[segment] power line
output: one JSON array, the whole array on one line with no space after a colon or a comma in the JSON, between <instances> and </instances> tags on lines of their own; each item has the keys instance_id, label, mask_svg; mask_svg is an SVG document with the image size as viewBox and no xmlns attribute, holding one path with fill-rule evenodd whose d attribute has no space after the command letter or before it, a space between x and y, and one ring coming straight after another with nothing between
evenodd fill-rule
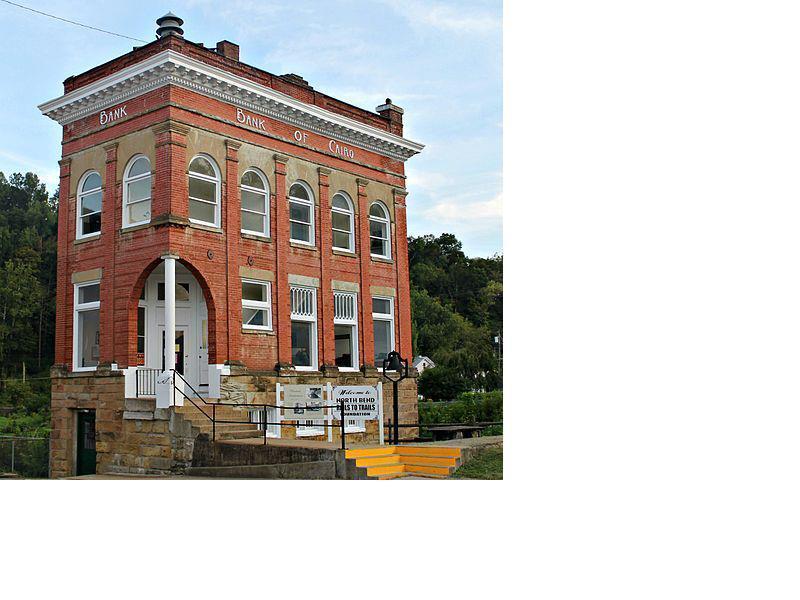
<instances>
[{"instance_id":1,"label":"power line","mask_svg":"<svg viewBox=\"0 0 800 600\"><path fill-rule=\"evenodd\" d=\"M5 3L37 14L89 29L115 36L145 43L149 43L145 40L128 36L110 31L95 27L82 23L64 18L51 14L7 0L0 0Z\"/></svg>"}]
</instances>

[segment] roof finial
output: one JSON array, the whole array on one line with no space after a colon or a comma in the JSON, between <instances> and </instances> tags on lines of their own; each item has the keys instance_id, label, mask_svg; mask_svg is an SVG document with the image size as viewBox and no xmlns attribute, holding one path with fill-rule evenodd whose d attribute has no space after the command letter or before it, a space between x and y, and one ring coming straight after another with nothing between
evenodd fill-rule
<instances>
[{"instance_id":1,"label":"roof finial","mask_svg":"<svg viewBox=\"0 0 800 600\"><path fill-rule=\"evenodd\" d=\"M181 26L184 22L183 20L172 13L169 12L155 21L159 27L156 32L156 36L159 38L169 35L173 35L182 36L184 32Z\"/></svg>"}]
</instances>

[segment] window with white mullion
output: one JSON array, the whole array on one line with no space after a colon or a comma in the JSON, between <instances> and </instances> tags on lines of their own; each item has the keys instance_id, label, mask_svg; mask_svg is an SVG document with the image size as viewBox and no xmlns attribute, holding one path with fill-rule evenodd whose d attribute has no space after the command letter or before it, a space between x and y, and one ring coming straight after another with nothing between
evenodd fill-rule
<instances>
[{"instance_id":1,"label":"window with white mullion","mask_svg":"<svg viewBox=\"0 0 800 600\"><path fill-rule=\"evenodd\" d=\"M290 290L291 308L291 326L292 364L298 370L316 370L318 365L317 346L317 328L316 289L292 286Z\"/></svg>"},{"instance_id":2,"label":"window with white mullion","mask_svg":"<svg viewBox=\"0 0 800 600\"><path fill-rule=\"evenodd\" d=\"M100 281L95 281L75 285L74 292L73 350L73 371L80 371L95 370L99 362L100 332L99 328L100 306Z\"/></svg>"},{"instance_id":3,"label":"window with white mullion","mask_svg":"<svg viewBox=\"0 0 800 600\"><path fill-rule=\"evenodd\" d=\"M220 223L220 175L218 167L209 157L199 155L192 160L189 167L189 218L191 222L217 227Z\"/></svg>"},{"instance_id":4,"label":"window with white mullion","mask_svg":"<svg viewBox=\"0 0 800 600\"><path fill-rule=\"evenodd\" d=\"M314 198L310 189L303 183L297 182L292 185L289 192L289 211L290 233L290 241L296 242L309 245L314 245Z\"/></svg>"},{"instance_id":5,"label":"window with white mullion","mask_svg":"<svg viewBox=\"0 0 800 600\"><path fill-rule=\"evenodd\" d=\"M269 190L266 178L258 171L254 169L248 169L242 176L240 187L241 201L241 232L269 237Z\"/></svg>"},{"instance_id":6,"label":"window with white mullion","mask_svg":"<svg viewBox=\"0 0 800 600\"><path fill-rule=\"evenodd\" d=\"M125 170L123 180L123 227L146 223L150 222L151 210L151 200L152 178L151 167L149 159L143 155L138 155L131 160Z\"/></svg>"},{"instance_id":7,"label":"window with white mullion","mask_svg":"<svg viewBox=\"0 0 800 600\"><path fill-rule=\"evenodd\" d=\"M356 313L357 301L356 294L349 292L334 292L334 327L335 349L335 364L341 370L357 370L359 365L358 358L357 311Z\"/></svg>"},{"instance_id":8,"label":"window with white mullion","mask_svg":"<svg viewBox=\"0 0 800 600\"><path fill-rule=\"evenodd\" d=\"M270 282L266 282L247 279L242 279L242 327L246 329L265 330L272 330L271 294L271 286Z\"/></svg>"},{"instance_id":9,"label":"window with white mullion","mask_svg":"<svg viewBox=\"0 0 800 600\"><path fill-rule=\"evenodd\" d=\"M372 310L373 323L374 363L376 367L381 368L386 357L394 348L394 305L393 298L387 297L372 297L373 311Z\"/></svg>"},{"instance_id":10,"label":"window with white mullion","mask_svg":"<svg viewBox=\"0 0 800 600\"><path fill-rule=\"evenodd\" d=\"M102 196L102 184L99 172L91 171L84 175L79 183L76 206L77 210L76 239L98 236L101 230Z\"/></svg>"},{"instance_id":11,"label":"window with white mullion","mask_svg":"<svg viewBox=\"0 0 800 600\"><path fill-rule=\"evenodd\" d=\"M353 205L348 196L342 192L338 192L333 197L331 206L332 216L331 214L333 248L339 250L354 252L354 214Z\"/></svg>"},{"instance_id":12,"label":"window with white mullion","mask_svg":"<svg viewBox=\"0 0 800 600\"><path fill-rule=\"evenodd\" d=\"M369 212L370 248L371 256L389 259L391 258L391 246L390 237L391 223L388 211L384 205L380 202L374 202L371 206Z\"/></svg>"}]
</instances>

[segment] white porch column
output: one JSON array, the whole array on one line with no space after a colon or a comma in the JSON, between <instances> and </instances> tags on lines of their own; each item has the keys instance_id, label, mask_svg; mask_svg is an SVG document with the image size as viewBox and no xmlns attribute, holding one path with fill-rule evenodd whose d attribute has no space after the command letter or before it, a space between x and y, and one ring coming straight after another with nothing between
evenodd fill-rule
<instances>
[{"instance_id":1,"label":"white porch column","mask_svg":"<svg viewBox=\"0 0 800 600\"><path fill-rule=\"evenodd\" d=\"M170 254L160 257L164 260L165 272L165 312L164 371L156 383L156 408L166 408L170 406L183 406L183 395L175 389L183 389L182 381L176 377L173 383L172 373L175 368L175 342L176 302L175 289L176 285L175 272L175 261L180 257Z\"/></svg>"},{"instance_id":2,"label":"white porch column","mask_svg":"<svg viewBox=\"0 0 800 600\"><path fill-rule=\"evenodd\" d=\"M165 372L171 372L175 367L175 326L176 322L175 267L175 261L177 257L173 255L166 255L162 257L165 267Z\"/></svg>"}]
</instances>

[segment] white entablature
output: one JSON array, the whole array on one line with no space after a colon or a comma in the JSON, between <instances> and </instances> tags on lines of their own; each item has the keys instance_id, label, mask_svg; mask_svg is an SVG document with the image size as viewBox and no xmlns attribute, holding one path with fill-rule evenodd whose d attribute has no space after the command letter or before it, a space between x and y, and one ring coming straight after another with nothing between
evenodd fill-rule
<instances>
[{"instance_id":1,"label":"white entablature","mask_svg":"<svg viewBox=\"0 0 800 600\"><path fill-rule=\"evenodd\" d=\"M288 95L171 50L166 50L95 82L42 104L38 107L42 113L64 125L168 84L180 86L248 110L403 161L420 152L424 145L313 105L302 102Z\"/></svg>"}]
</instances>

